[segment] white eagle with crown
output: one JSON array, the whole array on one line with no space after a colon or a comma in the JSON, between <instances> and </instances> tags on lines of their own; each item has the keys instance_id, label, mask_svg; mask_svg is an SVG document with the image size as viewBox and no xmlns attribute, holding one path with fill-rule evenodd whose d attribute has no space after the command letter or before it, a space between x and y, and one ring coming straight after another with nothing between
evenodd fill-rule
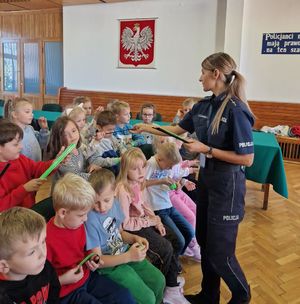
<instances>
[{"instance_id":1,"label":"white eagle with crown","mask_svg":"<svg viewBox=\"0 0 300 304\"><path fill-rule=\"evenodd\" d=\"M147 26L140 30L140 23L135 23L133 29L127 27L123 30L121 38L122 48L129 52L126 54L124 54L125 59L129 58L134 62L139 62L142 58L147 59L149 55L143 52L147 50L152 47L151 46L153 42L153 34L151 28Z\"/></svg>"}]
</instances>

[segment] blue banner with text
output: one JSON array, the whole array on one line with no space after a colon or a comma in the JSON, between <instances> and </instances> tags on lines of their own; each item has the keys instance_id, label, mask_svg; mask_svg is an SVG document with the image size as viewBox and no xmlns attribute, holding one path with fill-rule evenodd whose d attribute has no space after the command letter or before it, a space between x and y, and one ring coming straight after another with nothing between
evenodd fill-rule
<instances>
[{"instance_id":1,"label":"blue banner with text","mask_svg":"<svg viewBox=\"0 0 300 304\"><path fill-rule=\"evenodd\" d=\"M295 32L293 33L263 33L262 44L262 54L300 54L300 34L299 32Z\"/></svg>"}]
</instances>

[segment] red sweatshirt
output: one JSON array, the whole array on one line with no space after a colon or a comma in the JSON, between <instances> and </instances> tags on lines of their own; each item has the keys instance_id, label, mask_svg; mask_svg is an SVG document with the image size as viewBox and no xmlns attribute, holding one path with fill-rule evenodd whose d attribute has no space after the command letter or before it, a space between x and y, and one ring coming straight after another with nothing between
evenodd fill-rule
<instances>
[{"instance_id":1,"label":"red sweatshirt","mask_svg":"<svg viewBox=\"0 0 300 304\"><path fill-rule=\"evenodd\" d=\"M77 266L80 262L80 261L89 253L85 251L86 237L84 225L82 225L78 228L74 229L62 228L59 227L54 224L54 216L47 224L47 258L51 263L55 269L58 276L62 275L69 270ZM83 285L89 277L90 271L84 263L83 267L84 275L78 282L66 285L61 285L60 297L64 297Z\"/></svg>"},{"instance_id":2,"label":"red sweatshirt","mask_svg":"<svg viewBox=\"0 0 300 304\"><path fill-rule=\"evenodd\" d=\"M41 161L37 162L34 161L21 154L18 159L7 162L0 162L0 176L2 172L2 176L0 178L0 212L8 209L15 206L20 206L29 208L33 206L35 202L35 192L27 192L23 185L32 179L39 178L42 173L52 164L53 160L42 162ZM3 171L7 165L9 164L5 172Z\"/></svg>"}]
</instances>

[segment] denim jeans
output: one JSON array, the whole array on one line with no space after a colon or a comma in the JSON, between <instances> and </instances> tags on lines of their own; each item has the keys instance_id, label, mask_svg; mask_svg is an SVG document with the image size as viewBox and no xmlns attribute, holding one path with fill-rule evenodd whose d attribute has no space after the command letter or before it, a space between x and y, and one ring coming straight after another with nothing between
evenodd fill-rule
<instances>
[{"instance_id":1,"label":"denim jeans","mask_svg":"<svg viewBox=\"0 0 300 304\"><path fill-rule=\"evenodd\" d=\"M102 275L100 275L96 272L91 272L90 276L84 285L59 300L61 304L123 304L135 304L136 302L133 298L128 289L122 287L110 279Z\"/></svg>"},{"instance_id":2,"label":"denim jeans","mask_svg":"<svg viewBox=\"0 0 300 304\"><path fill-rule=\"evenodd\" d=\"M155 214L160 216L162 223L172 229L176 236L177 236L178 242L178 254L183 254L185 250L195 235L195 233L194 229L188 221L173 207L165 209L155 211Z\"/></svg>"}]
</instances>

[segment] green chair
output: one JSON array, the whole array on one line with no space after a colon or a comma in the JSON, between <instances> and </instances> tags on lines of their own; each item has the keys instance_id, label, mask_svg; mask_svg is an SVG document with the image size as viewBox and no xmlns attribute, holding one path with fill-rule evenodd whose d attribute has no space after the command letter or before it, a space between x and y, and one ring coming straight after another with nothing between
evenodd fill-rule
<instances>
[{"instance_id":1,"label":"green chair","mask_svg":"<svg viewBox=\"0 0 300 304\"><path fill-rule=\"evenodd\" d=\"M62 112L63 110L61 105L60 104L52 103L47 103L42 106L42 111L58 112Z\"/></svg>"},{"instance_id":2,"label":"green chair","mask_svg":"<svg viewBox=\"0 0 300 304\"><path fill-rule=\"evenodd\" d=\"M55 211L53 207L53 204L52 197L49 197L35 204L31 209L35 211L43 216L47 222L55 215Z\"/></svg>"},{"instance_id":3,"label":"green chair","mask_svg":"<svg viewBox=\"0 0 300 304\"><path fill-rule=\"evenodd\" d=\"M162 121L162 115L160 113L156 113L155 117L154 117L153 121ZM136 116L136 119L141 120L142 120L142 118L140 112L138 112Z\"/></svg>"},{"instance_id":4,"label":"green chair","mask_svg":"<svg viewBox=\"0 0 300 304\"><path fill-rule=\"evenodd\" d=\"M153 147L151 144L145 144L138 147L141 149L145 156L147 160L151 158L154 154Z\"/></svg>"}]
</instances>

